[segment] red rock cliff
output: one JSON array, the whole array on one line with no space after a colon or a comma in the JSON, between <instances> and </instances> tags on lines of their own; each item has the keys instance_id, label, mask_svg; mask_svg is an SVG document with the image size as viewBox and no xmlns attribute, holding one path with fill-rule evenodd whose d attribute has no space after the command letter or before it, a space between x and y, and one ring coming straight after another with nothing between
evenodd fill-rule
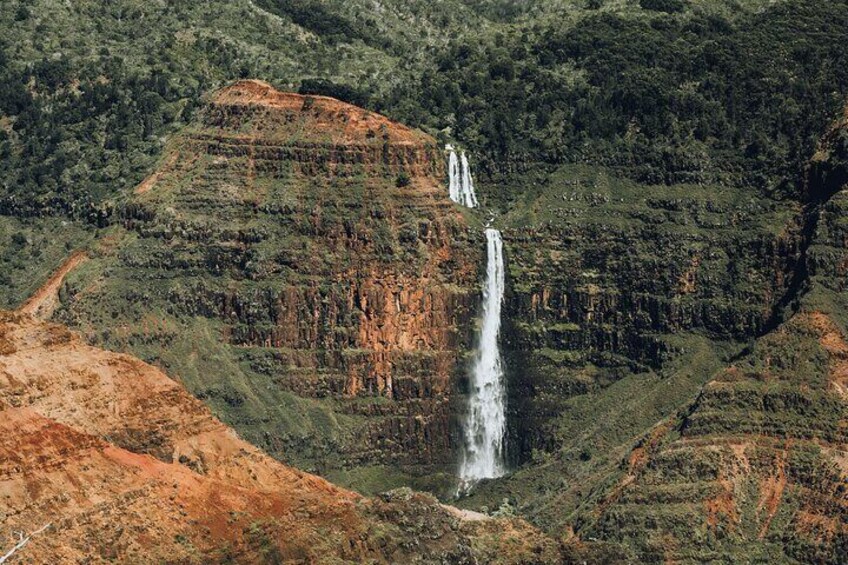
<instances>
[{"instance_id":1,"label":"red rock cliff","mask_svg":"<svg viewBox=\"0 0 848 565\"><path fill-rule=\"evenodd\" d=\"M392 463L449 468L456 461L455 390L464 370L479 294L478 275L485 241L447 196L443 155L433 138L368 111L332 99L283 93L259 81L242 81L213 94L195 122L173 142L158 171L147 180L123 213L130 233L103 262L99 282L87 278L66 292L66 320L97 335L121 336L111 347L139 347L174 366L186 363L173 357L173 343L193 333L198 316L211 321L220 331L217 344L197 352L199 365L218 356L246 369L244 375L220 372L220 363L184 372L187 388L213 404L240 431L276 455L316 465L316 469ZM184 328L169 335L150 335L146 318L119 306L111 297L129 293L128 301L165 314L164 326ZM316 409L305 415L271 415L292 393ZM318 437L294 431L284 420L299 419ZM104 304L114 304L114 315L103 317ZM309 420L329 410L333 417Z\"/></svg>"}]
</instances>

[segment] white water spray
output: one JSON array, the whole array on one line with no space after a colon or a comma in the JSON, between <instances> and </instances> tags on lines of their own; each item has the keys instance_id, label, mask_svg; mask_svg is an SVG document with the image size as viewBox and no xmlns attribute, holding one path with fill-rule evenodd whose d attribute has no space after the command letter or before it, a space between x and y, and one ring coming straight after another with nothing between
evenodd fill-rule
<instances>
[{"instance_id":1,"label":"white water spray","mask_svg":"<svg viewBox=\"0 0 848 565\"><path fill-rule=\"evenodd\" d=\"M460 470L460 493L466 491L481 479L499 477L505 473L503 462L504 440L506 419L505 414L506 397L502 364L498 343L502 304L505 282L502 239L499 230L486 229L487 249L487 278L483 298L483 317L479 340L479 348L471 376L469 405L465 426L465 454Z\"/></svg>"},{"instance_id":2,"label":"white water spray","mask_svg":"<svg viewBox=\"0 0 848 565\"><path fill-rule=\"evenodd\" d=\"M464 151L459 158L456 152L451 145L446 145L445 149L449 154L448 172L449 174L449 196L453 201L470 208L478 207L478 203L475 192L469 163Z\"/></svg>"}]
</instances>

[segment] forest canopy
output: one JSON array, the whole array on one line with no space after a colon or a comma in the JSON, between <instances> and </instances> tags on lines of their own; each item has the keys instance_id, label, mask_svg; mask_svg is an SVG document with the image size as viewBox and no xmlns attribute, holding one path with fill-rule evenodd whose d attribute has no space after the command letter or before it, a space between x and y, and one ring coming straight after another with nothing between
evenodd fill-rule
<instances>
[{"instance_id":1,"label":"forest canopy","mask_svg":"<svg viewBox=\"0 0 848 565\"><path fill-rule=\"evenodd\" d=\"M576 22L565 23L566 14L519 19L506 4L490 12L516 16L514 22L465 31L433 15L435 26L447 26L448 32L422 31L422 37L444 37L443 42L422 39L420 45L388 36L375 40L378 21L334 14L332 20L320 19L311 1L285 2L262 0L261 7L315 35L325 57L362 45L363 74L382 56L397 65L390 80L356 83L329 68L291 77L303 93L326 94L385 113L391 117L461 143L475 154L478 171L485 173L573 163L603 166L645 184L701 183L742 185L778 197L797 197L799 179L820 135L848 97L848 3L792 0L760 11L727 13L701 10L682 0L640 0L636 8L622 12L603 10L600 1ZM170 35L153 39L162 48L148 52L143 60L125 58L107 46L81 57L73 48L47 53L28 62L17 59L10 43L0 48L0 178L0 213L20 215L65 215L97 221L109 212L105 202L135 185L151 170L169 135L189 120L206 91L244 76L273 79L265 68L281 75L285 62L264 61L239 51L238 43L218 37L197 36L188 48ZM23 26L39 15L27 2L17 2L8 18ZM178 27L183 8L170 2L159 17ZM121 11L120 18L144 17L142 12ZM108 30L98 20L94 29Z\"/></svg>"}]
</instances>

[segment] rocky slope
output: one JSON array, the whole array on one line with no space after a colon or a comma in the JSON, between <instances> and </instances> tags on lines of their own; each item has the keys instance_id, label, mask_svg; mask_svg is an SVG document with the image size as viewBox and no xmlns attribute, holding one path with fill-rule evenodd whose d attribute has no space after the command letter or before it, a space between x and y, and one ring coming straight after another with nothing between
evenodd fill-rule
<instances>
[{"instance_id":1,"label":"rocky slope","mask_svg":"<svg viewBox=\"0 0 848 565\"><path fill-rule=\"evenodd\" d=\"M600 554L619 562L770 562L843 563L847 557L848 403L844 386L848 303L844 298L847 243L844 221L848 199L848 121L842 119L827 133L810 165L804 204L786 214L763 215L734 228L707 224L736 216L714 201L697 212L692 196L654 208L659 220L633 237L619 229L588 226L597 236L589 242L579 232L562 230L565 247L531 253L513 244L513 313L520 320L510 335L523 370L514 372L514 389L527 397L517 410L534 410L539 440L529 446L548 450L509 478L478 491L476 501L510 497L529 516L555 530L570 532L583 541L580 556ZM553 270L544 264L565 264L595 266L570 275L561 287L534 284ZM639 215L639 205L632 202L622 214ZM651 260L662 254L666 264ZM736 340L750 338L746 346Z\"/></svg>"},{"instance_id":2,"label":"rocky slope","mask_svg":"<svg viewBox=\"0 0 848 565\"><path fill-rule=\"evenodd\" d=\"M615 541L634 547L638 559L654 561L689 561L757 559L772 562L843 563L848 553L848 500L845 495L848 411L842 385L846 344L843 330L825 312L809 311L799 314L757 344L754 354L714 377L682 418L660 426L631 453L617 487L599 501L596 511L585 516L584 535Z\"/></svg>"},{"instance_id":3,"label":"rocky slope","mask_svg":"<svg viewBox=\"0 0 848 565\"><path fill-rule=\"evenodd\" d=\"M615 177L607 171L580 167L562 169L544 177L527 177L524 182L540 185L536 199L514 210L504 219L510 278L507 304L505 346L510 367L513 414L513 457L520 462L535 450L557 450L556 419L568 409L569 399L600 393L615 383L625 387L633 375L668 374L704 345L717 350L743 342L766 331L773 324L774 308L787 291L803 245L800 207L792 203L760 199L741 188L684 186L645 187ZM688 389L692 395L704 381ZM687 396L677 396L676 402L686 402Z\"/></svg>"},{"instance_id":4,"label":"rocky slope","mask_svg":"<svg viewBox=\"0 0 848 565\"><path fill-rule=\"evenodd\" d=\"M581 560L840 559L843 511L840 487L844 442L843 378L826 376L840 357L844 232L840 219L845 154L843 127L839 124L827 135L811 167L805 203L757 197L742 187L643 186L600 170L573 166L490 179L507 192L512 182L528 185L526 200L496 220L504 232L508 276L503 341L509 389L508 448L515 473L479 487L463 506L496 508L505 498L533 521L569 541L570 558ZM482 248L477 220L446 200L443 157L433 139L336 100L283 94L258 81L242 81L212 95L190 128L173 141L158 169L121 208L122 225L110 229L61 287L57 317L84 331L89 341L133 352L173 374L222 418L276 457L371 492L407 483L449 494L457 458L458 416L463 409L465 353L470 350ZM819 496L823 530L807 528L800 499Z\"/></svg>"},{"instance_id":5,"label":"rocky slope","mask_svg":"<svg viewBox=\"0 0 848 565\"><path fill-rule=\"evenodd\" d=\"M158 169L123 207L121 224L86 266L71 274L63 292L61 318L110 348L127 349L162 366L244 435L281 459L326 473L391 464L405 465L419 474L439 470L450 474L455 460L457 399L477 303L482 237L449 201L444 186L444 156L431 137L334 99L282 93L259 81L241 81L214 94L191 126L172 145Z\"/></svg>"},{"instance_id":6,"label":"rocky slope","mask_svg":"<svg viewBox=\"0 0 848 565\"><path fill-rule=\"evenodd\" d=\"M25 315L0 312L0 527L4 531L38 532L16 556L21 563L60 562L206 563L211 562L477 562L479 556L496 555L504 562L524 562L530 557L559 560L558 546L519 520L499 520L489 526L468 522L458 511L441 506L431 497L398 491L370 501L316 477L285 467L246 442L212 416L206 407L158 370L131 357L87 346L63 326L38 322ZM511 532L499 539L486 534L487 528Z\"/></svg>"}]
</instances>

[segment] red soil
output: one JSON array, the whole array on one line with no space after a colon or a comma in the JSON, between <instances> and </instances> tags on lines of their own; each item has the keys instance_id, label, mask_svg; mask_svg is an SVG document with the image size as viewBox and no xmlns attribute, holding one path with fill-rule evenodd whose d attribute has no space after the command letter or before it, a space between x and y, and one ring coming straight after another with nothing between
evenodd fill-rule
<instances>
[{"instance_id":1,"label":"red soil","mask_svg":"<svg viewBox=\"0 0 848 565\"><path fill-rule=\"evenodd\" d=\"M319 135L323 132L331 132L336 135L335 142L341 144L353 144L375 139L401 145L417 145L435 141L423 133L393 121L383 116L330 97L313 95L308 96L279 91L266 82L255 80L242 80L217 92L212 101L215 105L243 107L256 106L283 111L291 115L308 119L309 126L307 130L310 135Z\"/></svg>"}]
</instances>

